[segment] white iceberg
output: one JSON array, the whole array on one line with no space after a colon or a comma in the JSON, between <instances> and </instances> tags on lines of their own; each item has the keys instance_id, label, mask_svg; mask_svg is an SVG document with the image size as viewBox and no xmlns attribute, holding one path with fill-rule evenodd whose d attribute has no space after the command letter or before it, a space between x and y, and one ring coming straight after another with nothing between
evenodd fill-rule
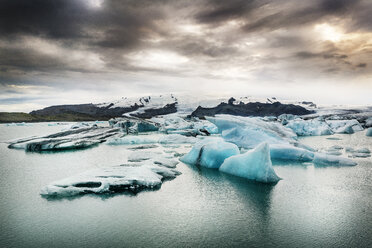
<instances>
[{"instance_id":1,"label":"white iceberg","mask_svg":"<svg viewBox=\"0 0 372 248\"><path fill-rule=\"evenodd\" d=\"M363 128L359 122L355 119L351 119L353 120L326 120L326 122L335 133L340 133L351 134L358 131L362 131L363 129Z\"/></svg>"},{"instance_id":2,"label":"white iceberg","mask_svg":"<svg viewBox=\"0 0 372 248\"><path fill-rule=\"evenodd\" d=\"M112 193L126 191L138 192L140 190L148 188L150 189L159 187L162 183L162 180L174 178L181 173L173 169L170 169L153 165L145 165L141 166L121 166L106 168L94 169L81 174L60 180L54 182L41 189L40 195L47 197L55 196L58 197L67 197L76 195L94 193L92 194Z\"/></svg>"},{"instance_id":3,"label":"white iceberg","mask_svg":"<svg viewBox=\"0 0 372 248\"><path fill-rule=\"evenodd\" d=\"M226 158L240 153L239 148L234 144L226 142L220 138L213 138L211 137L196 143L189 153L180 158L181 161L188 164L200 165L204 167L211 168L219 168Z\"/></svg>"},{"instance_id":4,"label":"white iceberg","mask_svg":"<svg viewBox=\"0 0 372 248\"><path fill-rule=\"evenodd\" d=\"M281 179L276 174L272 165L270 157L270 151L268 143L262 143L254 149L243 154L232 156L226 159L219 169L220 171L237 176L260 182L267 183L276 183Z\"/></svg>"},{"instance_id":5,"label":"white iceberg","mask_svg":"<svg viewBox=\"0 0 372 248\"><path fill-rule=\"evenodd\" d=\"M225 115L218 115L215 117L205 117L210 121L216 125L221 133L223 138L227 141L235 144L243 148L253 148L262 142L266 142L270 144L284 144L295 143L297 135L290 129L285 127L279 123L273 122L264 122L261 118L255 117L244 117Z\"/></svg>"},{"instance_id":6,"label":"white iceberg","mask_svg":"<svg viewBox=\"0 0 372 248\"><path fill-rule=\"evenodd\" d=\"M107 128L101 127L94 126L90 127L86 127L74 129L71 129L46 136L25 138L9 142L8 148L20 149L24 149L27 151L35 151L39 152L44 151L50 151L61 150L76 149L90 147L99 143L105 142L107 138L119 134L120 130L116 128Z\"/></svg>"},{"instance_id":7,"label":"white iceberg","mask_svg":"<svg viewBox=\"0 0 372 248\"><path fill-rule=\"evenodd\" d=\"M157 144L155 143L164 144L191 144L196 143L197 139L193 137L188 137L178 134L155 134L151 135L129 135L121 137L116 137L109 139L106 143L109 145L124 145L145 144Z\"/></svg>"},{"instance_id":8,"label":"white iceberg","mask_svg":"<svg viewBox=\"0 0 372 248\"><path fill-rule=\"evenodd\" d=\"M315 153L313 161L314 164L320 166L353 166L357 165L357 163L350 159L334 155L327 154L321 153Z\"/></svg>"},{"instance_id":9,"label":"white iceberg","mask_svg":"<svg viewBox=\"0 0 372 248\"><path fill-rule=\"evenodd\" d=\"M290 120L286 126L287 127L291 129L299 136L312 136L329 135L334 134L332 130L326 122L317 119L309 120L301 120L298 119L294 120Z\"/></svg>"}]
</instances>

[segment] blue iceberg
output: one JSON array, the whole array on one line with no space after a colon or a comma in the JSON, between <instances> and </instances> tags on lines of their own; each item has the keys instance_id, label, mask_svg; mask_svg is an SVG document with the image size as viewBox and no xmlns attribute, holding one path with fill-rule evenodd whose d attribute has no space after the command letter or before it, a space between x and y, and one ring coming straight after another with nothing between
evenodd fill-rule
<instances>
[{"instance_id":1,"label":"blue iceberg","mask_svg":"<svg viewBox=\"0 0 372 248\"><path fill-rule=\"evenodd\" d=\"M181 161L188 164L199 165L209 168L219 168L226 158L235 155L240 154L239 148L234 144L226 142L220 138L215 138L211 137L196 143L189 153L180 158L180 162Z\"/></svg>"},{"instance_id":2,"label":"blue iceberg","mask_svg":"<svg viewBox=\"0 0 372 248\"><path fill-rule=\"evenodd\" d=\"M232 156L226 159L219 169L220 171L237 176L260 182L267 183L274 183L278 182L281 178L277 176L272 166L272 163L270 157L270 151L268 143L262 143L254 149L243 154Z\"/></svg>"}]
</instances>

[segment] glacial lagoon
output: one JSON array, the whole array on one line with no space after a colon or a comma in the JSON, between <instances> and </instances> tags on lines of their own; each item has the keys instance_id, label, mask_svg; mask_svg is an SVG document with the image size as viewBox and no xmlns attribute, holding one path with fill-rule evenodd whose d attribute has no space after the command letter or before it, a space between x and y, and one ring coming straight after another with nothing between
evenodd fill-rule
<instances>
[{"instance_id":1,"label":"glacial lagoon","mask_svg":"<svg viewBox=\"0 0 372 248\"><path fill-rule=\"evenodd\" d=\"M49 183L90 170L123 164L133 151L129 148L137 146L111 146L104 143L92 148L70 151L40 153L9 149L4 141L36 135L44 135L60 131L63 126L51 126L46 123L35 123L23 126L0 125L1 196L0 207L1 222L0 247L210 247L263 247L267 246L286 247L372 247L372 158L353 158L359 165L350 167L325 167L315 166L311 163L293 163L273 161L275 171L282 179L275 185L261 184L206 168L178 163L177 168L182 174L171 180L165 181L159 189L142 191L137 194L131 193L92 195L86 195L64 198L45 198L40 195L40 190ZM332 136L341 139L326 139L331 136L317 136L300 138L301 143L320 149L325 149L336 145L344 148L341 152L345 154L345 147L372 149L372 138L365 136L365 130L351 134L337 134ZM179 153L186 153L191 149L191 145L183 144L178 147L158 144L142 151L175 151Z\"/></svg>"}]
</instances>

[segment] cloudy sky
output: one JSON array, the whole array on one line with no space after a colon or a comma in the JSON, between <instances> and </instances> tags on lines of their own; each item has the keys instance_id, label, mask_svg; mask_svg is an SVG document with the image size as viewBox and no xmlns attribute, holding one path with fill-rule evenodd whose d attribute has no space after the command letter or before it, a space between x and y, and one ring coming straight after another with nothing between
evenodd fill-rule
<instances>
[{"instance_id":1,"label":"cloudy sky","mask_svg":"<svg viewBox=\"0 0 372 248\"><path fill-rule=\"evenodd\" d=\"M97 102L120 98L124 96L141 96L150 94L167 93L202 95L240 95L278 97L311 101L328 104L372 104L372 0L231 0L227 1L197 0L180 1L172 0L135 0L131 1L103 0L0 0L0 111L28 111L55 104Z\"/></svg>"}]
</instances>

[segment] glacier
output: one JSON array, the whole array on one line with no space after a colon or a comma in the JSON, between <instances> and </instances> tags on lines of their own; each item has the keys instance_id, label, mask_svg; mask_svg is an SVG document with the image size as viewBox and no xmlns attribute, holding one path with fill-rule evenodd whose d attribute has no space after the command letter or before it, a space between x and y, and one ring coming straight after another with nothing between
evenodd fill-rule
<instances>
[{"instance_id":1,"label":"glacier","mask_svg":"<svg viewBox=\"0 0 372 248\"><path fill-rule=\"evenodd\" d=\"M198 165L209 168L219 168L226 158L240 153L239 148L234 144L227 142L220 138L209 137L196 143L189 153L180 158L181 162L188 164Z\"/></svg>"},{"instance_id":2,"label":"glacier","mask_svg":"<svg viewBox=\"0 0 372 248\"><path fill-rule=\"evenodd\" d=\"M254 149L243 154L232 156L226 159L220 167L219 170L225 173L265 183L274 183L278 182L281 178L275 173L270 157L270 151L268 143L262 143Z\"/></svg>"}]
</instances>

